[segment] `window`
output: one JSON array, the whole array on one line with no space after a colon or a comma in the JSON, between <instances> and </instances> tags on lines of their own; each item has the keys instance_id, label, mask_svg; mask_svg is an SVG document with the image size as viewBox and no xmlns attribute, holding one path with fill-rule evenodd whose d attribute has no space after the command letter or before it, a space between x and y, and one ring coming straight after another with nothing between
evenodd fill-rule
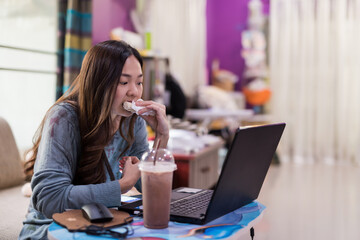
<instances>
[{"instance_id":1,"label":"window","mask_svg":"<svg viewBox=\"0 0 360 240\"><path fill-rule=\"evenodd\" d=\"M0 116L6 119L9 123L11 127L18 146L21 152L32 146L32 138L48 108L55 102L56 76L56 41L57 19L57 1L39 0L4 0L0 2Z\"/></svg>"}]
</instances>

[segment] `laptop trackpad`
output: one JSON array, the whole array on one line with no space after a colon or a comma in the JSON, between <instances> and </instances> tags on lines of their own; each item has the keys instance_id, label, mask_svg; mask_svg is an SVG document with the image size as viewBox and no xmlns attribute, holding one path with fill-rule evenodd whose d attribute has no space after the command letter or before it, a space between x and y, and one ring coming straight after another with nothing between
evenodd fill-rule
<instances>
[{"instance_id":1,"label":"laptop trackpad","mask_svg":"<svg viewBox=\"0 0 360 240\"><path fill-rule=\"evenodd\" d=\"M172 191L171 198L171 202L175 201L182 198L192 195L201 191L202 191L202 189L188 188L177 188Z\"/></svg>"}]
</instances>

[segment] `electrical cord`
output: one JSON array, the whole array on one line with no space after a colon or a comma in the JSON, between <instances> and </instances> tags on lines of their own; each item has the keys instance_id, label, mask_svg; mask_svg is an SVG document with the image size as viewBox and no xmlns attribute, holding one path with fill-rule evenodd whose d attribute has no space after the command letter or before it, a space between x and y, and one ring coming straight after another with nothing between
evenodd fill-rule
<instances>
[{"instance_id":1,"label":"electrical cord","mask_svg":"<svg viewBox=\"0 0 360 240\"><path fill-rule=\"evenodd\" d=\"M255 228L251 227L250 232L251 239L253 240L255 235L254 229Z\"/></svg>"}]
</instances>

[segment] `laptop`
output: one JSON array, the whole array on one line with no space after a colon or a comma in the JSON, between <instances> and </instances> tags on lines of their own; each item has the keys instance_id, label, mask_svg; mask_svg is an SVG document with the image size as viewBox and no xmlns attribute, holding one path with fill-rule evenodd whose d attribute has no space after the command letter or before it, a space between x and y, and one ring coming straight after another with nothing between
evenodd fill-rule
<instances>
[{"instance_id":1,"label":"laptop","mask_svg":"<svg viewBox=\"0 0 360 240\"><path fill-rule=\"evenodd\" d=\"M197 224L202 225L233 211L257 199L281 137L285 127L285 123L279 123L252 127L238 128L236 132L223 164L222 170L214 190L188 188L184 187L172 190L170 213L170 220L178 222ZM138 200L121 206L117 209L134 214L142 212L142 200Z\"/></svg>"}]
</instances>

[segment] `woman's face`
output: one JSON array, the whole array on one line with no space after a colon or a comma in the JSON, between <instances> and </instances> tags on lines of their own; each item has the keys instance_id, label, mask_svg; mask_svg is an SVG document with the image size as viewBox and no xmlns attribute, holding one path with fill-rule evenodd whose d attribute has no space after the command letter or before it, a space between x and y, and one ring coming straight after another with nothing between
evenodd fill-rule
<instances>
[{"instance_id":1,"label":"woman's face","mask_svg":"<svg viewBox=\"0 0 360 240\"><path fill-rule=\"evenodd\" d=\"M127 101L130 102L138 100L142 96L143 86L143 77L141 65L135 56L131 55L127 59L124 64L121 76L117 86L115 97L113 101L112 108L112 115L113 119L121 117L121 116L128 117L132 115L132 113L128 111L123 108L123 103Z\"/></svg>"}]
</instances>

